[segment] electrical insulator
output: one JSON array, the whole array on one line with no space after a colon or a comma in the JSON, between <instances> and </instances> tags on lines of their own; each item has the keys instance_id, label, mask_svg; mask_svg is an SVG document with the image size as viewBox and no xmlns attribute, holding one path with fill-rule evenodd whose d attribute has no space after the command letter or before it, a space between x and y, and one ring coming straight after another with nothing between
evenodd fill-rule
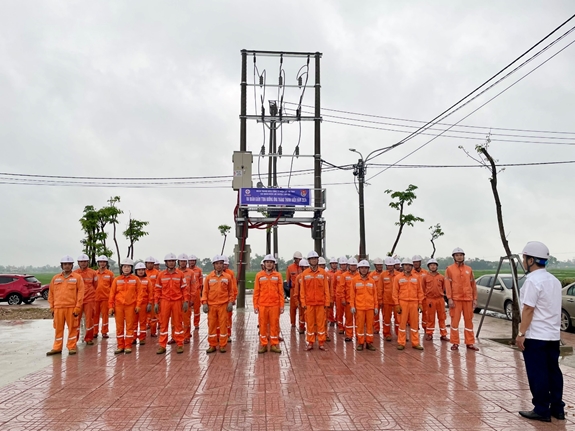
<instances>
[{"instance_id":1,"label":"electrical insulator","mask_svg":"<svg viewBox=\"0 0 575 431\"><path fill-rule=\"evenodd\" d=\"M300 75L298 78L298 85L301 89L301 87L303 83L302 77Z\"/></svg>"},{"instance_id":2,"label":"electrical insulator","mask_svg":"<svg viewBox=\"0 0 575 431\"><path fill-rule=\"evenodd\" d=\"M279 146L278 151L279 156L282 156L282 146Z\"/></svg>"},{"instance_id":3,"label":"electrical insulator","mask_svg":"<svg viewBox=\"0 0 575 431\"><path fill-rule=\"evenodd\" d=\"M296 146L295 151L296 158L297 157L299 157L299 146L300 145Z\"/></svg>"},{"instance_id":4,"label":"electrical insulator","mask_svg":"<svg viewBox=\"0 0 575 431\"><path fill-rule=\"evenodd\" d=\"M279 86L281 87L283 84L283 78L280 74L279 79Z\"/></svg>"},{"instance_id":5,"label":"electrical insulator","mask_svg":"<svg viewBox=\"0 0 575 431\"><path fill-rule=\"evenodd\" d=\"M260 87L263 86L264 82L263 75L259 75L259 83Z\"/></svg>"},{"instance_id":6,"label":"electrical insulator","mask_svg":"<svg viewBox=\"0 0 575 431\"><path fill-rule=\"evenodd\" d=\"M265 155L265 144L263 144L260 151L260 155L263 155L261 156Z\"/></svg>"}]
</instances>

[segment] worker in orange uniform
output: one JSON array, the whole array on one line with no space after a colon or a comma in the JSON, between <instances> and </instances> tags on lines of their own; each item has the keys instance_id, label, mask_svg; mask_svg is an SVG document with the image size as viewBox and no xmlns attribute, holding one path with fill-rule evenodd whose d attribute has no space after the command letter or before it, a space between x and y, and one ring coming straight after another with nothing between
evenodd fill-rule
<instances>
[{"instance_id":1,"label":"worker in orange uniform","mask_svg":"<svg viewBox=\"0 0 575 431\"><path fill-rule=\"evenodd\" d=\"M327 320L330 326L336 326L336 315L335 308L337 284L337 280L338 262L337 258L333 257L329 261L329 269L326 271L329 277L330 287L330 296L332 303L328 309Z\"/></svg>"},{"instance_id":2,"label":"worker in orange uniform","mask_svg":"<svg viewBox=\"0 0 575 431\"><path fill-rule=\"evenodd\" d=\"M197 286L195 297L189 299L193 304L193 309L194 319L193 317L194 330L199 330L200 321L201 297L201 293L203 286L203 275L202 270L197 264L198 258L193 254L188 255L188 260L189 268L195 273Z\"/></svg>"},{"instance_id":3,"label":"worker in orange uniform","mask_svg":"<svg viewBox=\"0 0 575 431\"><path fill-rule=\"evenodd\" d=\"M331 343L331 339L328 331L328 326L330 323L330 311L332 320L333 318L333 303L335 296L335 286L332 280L336 277L332 277L328 270L326 270L327 263L326 259L320 256L318 260L318 266L325 271L327 276L329 289L330 299L330 304L326 311L326 341Z\"/></svg>"},{"instance_id":4,"label":"worker in orange uniform","mask_svg":"<svg viewBox=\"0 0 575 431\"><path fill-rule=\"evenodd\" d=\"M158 259L157 259L155 259L154 268L155 269L159 271L162 269L160 267L161 263Z\"/></svg>"},{"instance_id":5,"label":"worker in orange uniform","mask_svg":"<svg viewBox=\"0 0 575 431\"><path fill-rule=\"evenodd\" d=\"M187 287L191 292L192 287L196 293L198 286L195 271L188 267L189 258L184 252L178 256L178 269L184 274ZM193 304L194 298L190 297L190 303L187 311L182 314L184 334L184 344L189 344L191 336L191 324ZM173 335L174 330L172 326L172 337L168 344L174 344Z\"/></svg>"},{"instance_id":6,"label":"worker in orange uniform","mask_svg":"<svg viewBox=\"0 0 575 431\"><path fill-rule=\"evenodd\" d=\"M407 258L402 261L403 271L394 278L393 291L393 299L396 306L396 312L400 317L400 321L397 350L405 350L406 340L406 330L408 323L411 330L411 335L410 340L414 349L423 350L423 346L419 344L419 314L422 310L422 305L424 297L421 277L413 272L413 263L411 259Z\"/></svg>"},{"instance_id":7,"label":"worker in orange uniform","mask_svg":"<svg viewBox=\"0 0 575 431\"><path fill-rule=\"evenodd\" d=\"M308 268L309 268L309 264L307 260L302 258L299 263L300 271L296 278L296 287L294 290L294 295L296 299L298 305L299 321L299 327L298 331L300 335L305 333L305 311L301 303L301 297L300 292L301 294L302 273Z\"/></svg>"},{"instance_id":8,"label":"worker in orange uniform","mask_svg":"<svg viewBox=\"0 0 575 431\"><path fill-rule=\"evenodd\" d=\"M140 262L135 265L135 275L140 280L141 288L141 296L138 303L138 311L134 320L134 336L132 344L135 344L138 340L140 345L146 345L147 325L147 314L151 311L154 297L154 285L146 275L146 265L142 262Z\"/></svg>"},{"instance_id":9,"label":"worker in orange uniform","mask_svg":"<svg viewBox=\"0 0 575 431\"><path fill-rule=\"evenodd\" d=\"M233 281L230 275L224 271L224 256L216 255L212 259L214 270L204 278L204 285L201 299L203 312L208 314L208 339L209 347L205 352L209 354L215 352L218 344L218 337L217 328L227 328L228 313L233 309L233 301L234 297L232 285ZM221 331L219 338L219 345L221 354L226 352L227 336L227 331Z\"/></svg>"},{"instance_id":10,"label":"worker in orange uniform","mask_svg":"<svg viewBox=\"0 0 575 431\"><path fill-rule=\"evenodd\" d=\"M402 272L402 265L401 261L397 258L394 258L394 270L399 273Z\"/></svg>"},{"instance_id":11,"label":"worker in orange uniform","mask_svg":"<svg viewBox=\"0 0 575 431\"><path fill-rule=\"evenodd\" d=\"M336 320L339 334L344 334L345 330L344 326L345 298L343 295L344 290L340 287L343 282L342 276L347 272L348 268L347 261L348 261L346 257L340 257L338 261L339 263L339 268L336 272L335 300L336 316Z\"/></svg>"},{"instance_id":12,"label":"worker in orange uniform","mask_svg":"<svg viewBox=\"0 0 575 431\"><path fill-rule=\"evenodd\" d=\"M288 266L286 270L286 278L290 294L289 296L290 300L290 317L291 327L294 328L296 327L296 320L297 310L299 305L297 300L294 296L294 291L296 287L296 279L298 275L301 271L299 264L303 256L302 256L301 252L297 251L293 254L293 263Z\"/></svg>"},{"instance_id":13,"label":"worker in orange uniform","mask_svg":"<svg viewBox=\"0 0 575 431\"><path fill-rule=\"evenodd\" d=\"M474 351L480 350L475 346L475 339L472 319L473 317L473 311L477 303L477 289L472 268L464 264L465 254L460 247L453 249L452 256L455 262L445 270L445 285L449 306L453 313L451 317L451 321L450 342L452 343L451 350L458 350L460 341L459 332L459 324L462 313L464 321L464 339L467 349Z\"/></svg>"},{"instance_id":14,"label":"worker in orange uniform","mask_svg":"<svg viewBox=\"0 0 575 431\"><path fill-rule=\"evenodd\" d=\"M378 294L379 280L382 275L383 271L383 263L384 263L382 259L378 257L374 259L373 263L375 268L370 274L374 281L376 286L376 295ZM374 318L374 334L379 334L381 327L380 316L379 312L383 313L382 307L379 307L379 297L378 299L378 314ZM358 269L359 272L359 266Z\"/></svg>"},{"instance_id":15,"label":"worker in orange uniform","mask_svg":"<svg viewBox=\"0 0 575 431\"><path fill-rule=\"evenodd\" d=\"M79 332L80 322L83 315L85 318L85 323L86 331L84 339L87 345L93 345L95 321L94 320L95 312L96 292L95 279L97 275L95 270L89 268L89 257L85 254L81 254L77 260L79 267L75 272L82 277L84 284L84 300L81 313L78 317L77 327Z\"/></svg>"},{"instance_id":16,"label":"worker in orange uniform","mask_svg":"<svg viewBox=\"0 0 575 431\"><path fill-rule=\"evenodd\" d=\"M365 344L367 350L374 351L377 349L373 346L374 332L374 319L379 313L376 282L369 273L370 265L367 260L363 260L358 263L358 274L354 277L352 281L350 305L352 314L355 315L357 344L356 350L361 351Z\"/></svg>"},{"instance_id":17,"label":"worker in orange uniform","mask_svg":"<svg viewBox=\"0 0 575 431\"><path fill-rule=\"evenodd\" d=\"M108 306L110 316L115 316L116 330L117 348L114 353L118 354L122 353L129 354L132 352L131 346L134 339L134 328L136 319L140 309L139 305L142 297L142 286L138 277L133 274L134 263L132 259L126 258L121 261L121 275L115 278L111 287Z\"/></svg>"},{"instance_id":18,"label":"worker in orange uniform","mask_svg":"<svg viewBox=\"0 0 575 431\"><path fill-rule=\"evenodd\" d=\"M386 341L392 341L391 328L391 317L394 316L394 331L397 337L399 326L399 317L396 313L393 297L393 283L394 277L398 274L395 270L395 259L391 257L387 257L384 262L386 267L386 269L379 278L378 283L378 294L379 308L383 310L382 314L383 320L383 335Z\"/></svg>"},{"instance_id":19,"label":"worker in orange uniform","mask_svg":"<svg viewBox=\"0 0 575 431\"><path fill-rule=\"evenodd\" d=\"M94 278L96 287L96 298L94 314L95 315L94 332L94 338L98 337L100 322L100 317L102 321L102 327L101 332L104 339L109 338L109 317L108 302L111 285L115 277L114 273L109 268L108 259L106 255L101 255L96 260L98 265L98 269Z\"/></svg>"},{"instance_id":20,"label":"worker in orange uniform","mask_svg":"<svg viewBox=\"0 0 575 431\"><path fill-rule=\"evenodd\" d=\"M233 298L232 305L236 305L237 295L238 295L237 280L235 274L233 270L229 268L230 263L228 256L224 256L224 271L229 274L232 278L232 284ZM228 343L232 342L231 333L232 328L233 312L233 306L232 310L228 312L228 327L227 325L228 340L227 338Z\"/></svg>"},{"instance_id":21,"label":"worker in orange uniform","mask_svg":"<svg viewBox=\"0 0 575 431\"><path fill-rule=\"evenodd\" d=\"M184 353L184 334L182 313L188 312L190 296L196 292L191 292L186 283L185 275L181 271L176 268L176 256L172 253L168 253L164 259L166 269L160 272L157 278L154 296L154 311L159 317L160 328L159 347L156 354L165 354L168 340L168 329L170 326L170 319L173 329L173 337L177 345L177 354Z\"/></svg>"},{"instance_id":22,"label":"worker in orange uniform","mask_svg":"<svg viewBox=\"0 0 575 431\"><path fill-rule=\"evenodd\" d=\"M354 321L354 316L351 312L351 299L352 279L358 274L357 269L358 262L356 258L350 258L348 261L348 266L349 270L340 278L340 297L344 299L341 304L345 306L344 313L345 320L344 324L345 328L345 342L351 342L353 338L355 326Z\"/></svg>"},{"instance_id":23,"label":"worker in orange uniform","mask_svg":"<svg viewBox=\"0 0 575 431\"><path fill-rule=\"evenodd\" d=\"M145 262L146 267L146 275L152 287L152 291L155 292L155 286L157 282L157 277L160 271L155 268L155 264L156 260L154 257L150 256L145 259L144 264ZM152 306L151 311L147 312L147 316L150 328L150 334L153 338L157 337L158 327L158 317L155 312ZM153 303L155 297L152 295L150 299Z\"/></svg>"},{"instance_id":24,"label":"worker in orange uniform","mask_svg":"<svg viewBox=\"0 0 575 431\"><path fill-rule=\"evenodd\" d=\"M258 353L262 354L268 352L268 343L270 346L270 351L276 353L281 353L279 346L279 324L280 314L283 314L285 301L281 274L275 270L276 259L269 254L264 257L264 270L257 273L255 278L253 296L253 301L254 313L258 314L258 318L260 337L260 345Z\"/></svg>"},{"instance_id":25,"label":"worker in orange uniform","mask_svg":"<svg viewBox=\"0 0 575 431\"><path fill-rule=\"evenodd\" d=\"M320 350L325 351L326 331L326 311L329 306L331 301L328 282L328 277L325 271L318 266L319 256L314 250L308 253L307 260L310 266L301 275L301 280L300 301L305 311L307 331L306 341L307 341L306 351L311 351L317 338Z\"/></svg>"},{"instance_id":26,"label":"worker in orange uniform","mask_svg":"<svg viewBox=\"0 0 575 431\"><path fill-rule=\"evenodd\" d=\"M76 355L77 337L77 317L79 316L83 302L84 288L83 278L77 274L72 272L74 261L73 257L66 255L60 261L62 272L54 276L50 283L48 300L53 319L53 326L55 330L55 338L52 349L45 354L49 356L61 354L63 345L64 329L66 325L68 328L67 347L70 355Z\"/></svg>"},{"instance_id":27,"label":"worker in orange uniform","mask_svg":"<svg viewBox=\"0 0 575 431\"><path fill-rule=\"evenodd\" d=\"M439 324L440 334L440 340L447 341L445 302L445 278L437 271L438 267L438 263L436 259L431 259L426 263L429 270L423 279L423 287L425 299L423 304L427 314L427 326L425 330L425 340L432 340L435 329L435 323L436 315Z\"/></svg>"},{"instance_id":28,"label":"worker in orange uniform","mask_svg":"<svg viewBox=\"0 0 575 431\"><path fill-rule=\"evenodd\" d=\"M413 273L422 277L422 282L427 272L426 270L422 268L421 263L422 265L422 257L419 255L415 255L412 257L413 267ZM424 331L426 330L428 321L427 310L425 306L423 308L421 319L421 326ZM423 288L423 283L422 286Z\"/></svg>"}]
</instances>

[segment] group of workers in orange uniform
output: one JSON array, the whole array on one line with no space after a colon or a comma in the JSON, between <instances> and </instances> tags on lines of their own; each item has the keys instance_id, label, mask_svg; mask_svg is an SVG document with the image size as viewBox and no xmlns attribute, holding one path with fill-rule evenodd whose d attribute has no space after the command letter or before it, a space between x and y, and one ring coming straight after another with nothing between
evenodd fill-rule
<instances>
[{"instance_id":1,"label":"group of workers in orange uniform","mask_svg":"<svg viewBox=\"0 0 575 431\"><path fill-rule=\"evenodd\" d=\"M108 331L109 316L115 316L117 347L114 354L131 353L133 344L145 345L148 328L152 337L159 337L158 355L166 353L167 344L177 344L176 353L184 353L184 345L190 342L192 318L196 331L200 327L200 307L207 314L209 333L208 337L209 347L207 353L215 352L219 343L219 350L224 354L232 329L232 314L238 291L235 274L229 267L229 259L224 256L216 256L211 260L215 269L204 278L201 268L196 265L197 256L182 254L177 257L171 253L164 257L166 270L160 271L160 262L151 256L136 264L129 258L123 259L120 265L120 275L116 276L109 269L107 256L97 257L98 270L89 269L89 257L83 253L77 260L79 268L73 271L74 259L70 256L64 256L60 261L62 272L54 276L50 283L48 300L54 320L55 338L53 346L47 355L56 355L62 352L65 326L68 328L67 347L70 355L76 354L81 319L84 315L86 329L83 341L88 345L93 345L101 330L102 338L109 338ZM172 337L168 342L170 326Z\"/></svg>"},{"instance_id":2,"label":"group of workers in orange uniform","mask_svg":"<svg viewBox=\"0 0 575 431\"><path fill-rule=\"evenodd\" d=\"M327 325L337 326L338 333L344 335L346 342L352 342L355 331L356 350L376 350L373 344L374 334L379 334L381 328L386 341L392 341L392 317L399 350L404 350L408 339L414 349L423 350L419 337L420 325L424 331L426 340L432 340L438 322L440 340L452 342L451 350L458 351L460 343L459 324L463 315L464 341L467 349L476 351L472 320L477 301L477 290L472 268L464 263L465 253L460 247L452 251L454 263L445 269L445 276L438 272L438 262L434 259L427 260L427 270L421 267L422 257L417 255L400 261L396 258L374 259L375 270L370 271L370 263L366 260L358 261L354 258L331 258L327 269L327 261L312 251L305 260L300 252L294 252L293 263L288 266L286 273L290 295L290 319L292 328L298 327L300 333L307 333L307 350L312 350L316 339L320 350L325 350L324 341L331 341L327 332ZM445 299L447 299L451 318L450 334L447 338Z\"/></svg>"}]
</instances>

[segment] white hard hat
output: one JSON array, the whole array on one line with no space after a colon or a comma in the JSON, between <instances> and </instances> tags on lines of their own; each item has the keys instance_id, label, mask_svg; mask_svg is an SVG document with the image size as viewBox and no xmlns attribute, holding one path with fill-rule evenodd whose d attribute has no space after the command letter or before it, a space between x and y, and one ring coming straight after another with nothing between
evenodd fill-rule
<instances>
[{"instance_id":1,"label":"white hard hat","mask_svg":"<svg viewBox=\"0 0 575 431\"><path fill-rule=\"evenodd\" d=\"M422 261L422 257L419 255L414 255L412 258L412 260L413 262L418 261Z\"/></svg>"},{"instance_id":2,"label":"white hard hat","mask_svg":"<svg viewBox=\"0 0 575 431\"><path fill-rule=\"evenodd\" d=\"M340 257L339 260L339 264L343 264L347 265L348 263L348 259L345 257Z\"/></svg>"},{"instance_id":3,"label":"white hard hat","mask_svg":"<svg viewBox=\"0 0 575 431\"><path fill-rule=\"evenodd\" d=\"M121 265L127 265L134 266L134 261L132 259L128 258L125 258L121 261Z\"/></svg>"},{"instance_id":4,"label":"white hard hat","mask_svg":"<svg viewBox=\"0 0 575 431\"><path fill-rule=\"evenodd\" d=\"M297 251L295 252L294 252L293 256L294 260L295 258L302 259L303 257L302 253L298 251Z\"/></svg>"},{"instance_id":5,"label":"white hard hat","mask_svg":"<svg viewBox=\"0 0 575 431\"><path fill-rule=\"evenodd\" d=\"M223 258L224 264L228 264L229 266L230 261L229 263L229 258L227 256L223 255L222 258Z\"/></svg>"},{"instance_id":6,"label":"white hard hat","mask_svg":"<svg viewBox=\"0 0 575 431\"><path fill-rule=\"evenodd\" d=\"M309 264L307 260L302 258L299 263L299 266L302 267L309 267Z\"/></svg>"},{"instance_id":7,"label":"white hard hat","mask_svg":"<svg viewBox=\"0 0 575 431\"><path fill-rule=\"evenodd\" d=\"M358 263L357 259L353 257L352 257L350 258L349 258L347 262L349 266L350 265L357 265Z\"/></svg>"},{"instance_id":8,"label":"white hard hat","mask_svg":"<svg viewBox=\"0 0 575 431\"><path fill-rule=\"evenodd\" d=\"M177 259L180 261L186 261L187 263L188 257L185 253L184 253L183 253L179 255Z\"/></svg>"},{"instance_id":9,"label":"white hard hat","mask_svg":"<svg viewBox=\"0 0 575 431\"><path fill-rule=\"evenodd\" d=\"M65 255L67 256L62 257L60 261L60 263L74 263L74 258L69 255Z\"/></svg>"},{"instance_id":10,"label":"white hard hat","mask_svg":"<svg viewBox=\"0 0 575 431\"><path fill-rule=\"evenodd\" d=\"M401 261L397 258L395 258L394 261L394 265L397 264L401 264Z\"/></svg>"},{"instance_id":11,"label":"white hard hat","mask_svg":"<svg viewBox=\"0 0 575 431\"><path fill-rule=\"evenodd\" d=\"M412 265L413 265L413 263L412 259L408 258L404 258L402 262L400 263L403 265L407 265L405 264Z\"/></svg>"},{"instance_id":12,"label":"white hard hat","mask_svg":"<svg viewBox=\"0 0 575 431\"><path fill-rule=\"evenodd\" d=\"M384 263L382 259L378 257L373 260L374 265L383 265Z\"/></svg>"},{"instance_id":13,"label":"white hard hat","mask_svg":"<svg viewBox=\"0 0 575 431\"><path fill-rule=\"evenodd\" d=\"M320 256L318 260L318 264L321 265L326 265L327 263L326 259Z\"/></svg>"},{"instance_id":14,"label":"white hard hat","mask_svg":"<svg viewBox=\"0 0 575 431\"><path fill-rule=\"evenodd\" d=\"M357 264L358 268L362 267L366 267L368 268L370 267L370 263L366 260L362 260Z\"/></svg>"},{"instance_id":15,"label":"white hard hat","mask_svg":"<svg viewBox=\"0 0 575 431\"><path fill-rule=\"evenodd\" d=\"M549 250L547 246L541 242L535 241L531 241L526 244L521 254L528 256L545 260L549 260Z\"/></svg>"},{"instance_id":16,"label":"white hard hat","mask_svg":"<svg viewBox=\"0 0 575 431\"><path fill-rule=\"evenodd\" d=\"M438 264L437 260L432 258L433 259L429 259L427 263L427 267L428 266L431 264L435 264L439 265Z\"/></svg>"},{"instance_id":17,"label":"white hard hat","mask_svg":"<svg viewBox=\"0 0 575 431\"><path fill-rule=\"evenodd\" d=\"M104 255L100 255L102 256L98 256L96 260L98 262L102 261L107 262L108 262L108 257Z\"/></svg>"},{"instance_id":18,"label":"white hard hat","mask_svg":"<svg viewBox=\"0 0 575 431\"><path fill-rule=\"evenodd\" d=\"M166 256L165 254L164 261L173 260L177 260L177 258L175 254L173 253L168 253Z\"/></svg>"},{"instance_id":19,"label":"white hard hat","mask_svg":"<svg viewBox=\"0 0 575 431\"><path fill-rule=\"evenodd\" d=\"M271 261L275 263L276 263L276 259L275 258L272 254L268 254L263 258L262 263L266 261Z\"/></svg>"},{"instance_id":20,"label":"white hard hat","mask_svg":"<svg viewBox=\"0 0 575 431\"><path fill-rule=\"evenodd\" d=\"M391 266L395 265L395 259L392 257L386 257L384 262L386 266Z\"/></svg>"},{"instance_id":21,"label":"white hard hat","mask_svg":"<svg viewBox=\"0 0 575 431\"><path fill-rule=\"evenodd\" d=\"M219 255L215 255L212 259L211 262L214 263L220 261L224 262L224 256Z\"/></svg>"},{"instance_id":22,"label":"white hard hat","mask_svg":"<svg viewBox=\"0 0 575 431\"><path fill-rule=\"evenodd\" d=\"M78 262L83 261L88 261L90 260L88 256L85 254L80 254L82 255L78 256L77 260Z\"/></svg>"},{"instance_id":23,"label":"white hard hat","mask_svg":"<svg viewBox=\"0 0 575 431\"><path fill-rule=\"evenodd\" d=\"M263 259L260 263L260 265L264 266L262 265L264 265L264 261Z\"/></svg>"},{"instance_id":24,"label":"white hard hat","mask_svg":"<svg viewBox=\"0 0 575 431\"><path fill-rule=\"evenodd\" d=\"M332 257L329 262L330 264L333 263L338 263L338 259L336 257Z\"/></svg>"},{"instance_id":25,"label":"white hard hat","mask_svg":"<svg viewBox=\"0 0 575 431\"><path fill-rule=\"evenodd\" d=\"M315 251L310 251L307 256L307 259L314 258L318 258L319 256L317 252Z\"/></svg>"},{"instance_id":26,"label":"white hard hat","mask_svg":"<svg viewBox=\"0 0 575 431\"><path fill-rule=\"evenodd\" d=\"M145 263L141 262L138 262L135 266L135 270L144 269L146 269Z\"/></svg>"},{"instance_id":27,"label":"white hard hat","mask_svg":"<svg viewBox=\"0 0 575 431\"><path fill-rule=\"evenodd\" d=\"M457 247L453 250L452 255L452 256L457 253L460 253L465 255L465 254L464 250L458 247Z\"/></svg>"},{"instance_id":28,"label":"white hard hat","mask_svg":"<svg viewBox=\"0 0 575 431\"><path fill-rule=\"evenodd\" d=\"M161 263L159 260L155 259L154 260L154 264L156 265L160 265Z\"/></svg>"},{"instance_id":29,"label":"white hard hat","mask_svg":"<svg viewBox=\"0 0 575 431\"><path fill-rule=\"evenodd\" d=\"M193 260L197 261L198 259L194 254L190 254L188 257L188 261L195 261Z\"/></svg>"},{"instance_id":30,"label":"white hard hat","mask_svg":"<svg viewBox=\"0 0 575 431\"><path fill-rule=\"evenodd\" d=\"M146 263L150 262L152 263L156 263L156 259L153 257L152 256L148 256L144 261Z\"/></svg>"}]
</instances>

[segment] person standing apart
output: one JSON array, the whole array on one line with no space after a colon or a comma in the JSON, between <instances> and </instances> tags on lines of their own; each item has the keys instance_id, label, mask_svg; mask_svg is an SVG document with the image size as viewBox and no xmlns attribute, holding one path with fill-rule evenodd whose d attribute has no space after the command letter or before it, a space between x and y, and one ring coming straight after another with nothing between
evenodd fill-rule
<instances>
[{"instance_id":1,"label":"person standing apart","mask_svg":"<svg viewBox=\"0 0 575 431\"><path fill-rule=\"evenodd\" d=\"M550 422L552 416L560 420L565 420L563 396L563 376L558 364L560 349L560 333L562 302L562 287L558 279L545 270L549 257L549 250L544 243L533 241L526 244L523 250L523 266L527 271L526 280L520 291L521 315L521 322L516 340L516 344L523 353L530 390L533 396L532 401L534 408L530 411L520 411L519 414L527 419Z\"/></svg>"},{"instance_id":2,"label":"person standing apart","mask_svg":"<svg viewBox=\"0 0 575 431\"><path fill-rule=\"evenodd\" d=\"M279 324L280 314L283 314L285 301L283 289L283 282L280 273L275 270L276 259L271 255L266 255L263 260L264 262L264 269L256 274L254 286L253 299L254 313L258 315L259 330L260 336L260 345L258 353L262 354L268 352L268 345L270 345L270 351L276 353L281 353L279 346Z\"/></svg>"}]
</instances>

